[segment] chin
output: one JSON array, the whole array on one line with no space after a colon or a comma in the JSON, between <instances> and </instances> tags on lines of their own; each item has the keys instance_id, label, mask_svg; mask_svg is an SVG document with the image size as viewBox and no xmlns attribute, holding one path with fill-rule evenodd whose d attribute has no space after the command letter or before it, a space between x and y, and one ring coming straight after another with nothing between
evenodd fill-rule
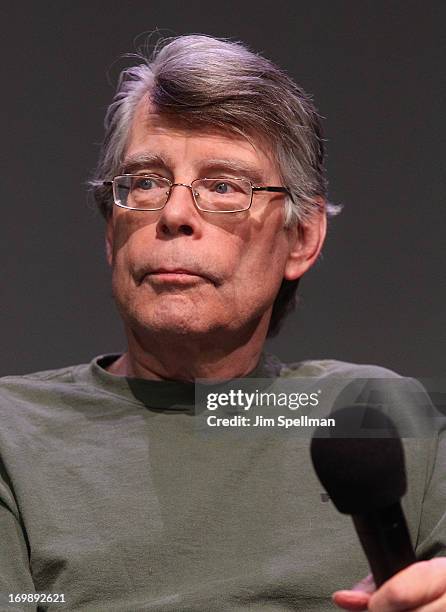
<instances>
[{"instance_id":1,"label":"chin","mask_svg":"<svg viewBox=\"0 0 446 612\"><path fill-rule=\"evenodd\" d=\"M154 334L158 334L165 338L182 337L206 337L216 329L221 327L215 323L215 326L205 326L196 322L186 321L177 318L175 319L148 321L142 321L140 322L145 331Z\"/></svg>"},{"instance_id":2,"label":"chin","mask_svg":"<svg viewBox=\"0 0 446 612\"><path fill-rule=\"evenodd\" d=\"M148 312L135 312L131 317L132 323L132 327L136 326L142 331L146 333L168 336L205 336L222 327L221 322L215 317L206 320L196 308L191 310L169 309L152 309Z\"/></svg>"}]
</instances>

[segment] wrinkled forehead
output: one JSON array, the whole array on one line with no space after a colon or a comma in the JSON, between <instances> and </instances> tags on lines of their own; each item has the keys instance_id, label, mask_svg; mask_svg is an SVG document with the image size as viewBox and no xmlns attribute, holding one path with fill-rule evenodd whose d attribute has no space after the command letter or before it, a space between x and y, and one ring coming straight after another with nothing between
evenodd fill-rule
<instances>
[{"instance_id":1,"label":"wrinkled forehead","mask_svg":"<svg viewBox=\"0 0 446 612\"><path fill-rule=\"evenodd\" d=\"M267 136L256 132L250 131L229 123L218 125L206 118L205 112L199 117L177 112L167 112L163 109L156 108L146 95L137 104L131 123L124 153L124 158L127 153L131 144L136 140L138 134L143 128L149 139L150 134L160 133L176 135L184 135L190 137L213 137L216 142L221 142L222 154L226 153L225 148L229 142L240 145L246 151L250 151L262 162L273 168L275 174L281 177L281 173L274 145L269 142Z\"/></svg>"}]
</instances>

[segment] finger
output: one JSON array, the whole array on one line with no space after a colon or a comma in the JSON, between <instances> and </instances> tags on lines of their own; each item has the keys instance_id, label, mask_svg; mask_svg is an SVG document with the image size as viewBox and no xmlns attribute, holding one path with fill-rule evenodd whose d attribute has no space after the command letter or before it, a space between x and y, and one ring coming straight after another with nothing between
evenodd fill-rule
<instances>
[{"instance_id":1,"label":"finger","mask_svg":"<svg viewBox=\"0 0 446 612\"><path fill-rule=\"evenodd\" d=\"M446 609L446 594L438 599L425 605L418 607L410 612L444 612Z\"/></svg>"},{"instance_id":2,"label":"finger","mask_svg":"<svg viewBox=\"0 0 446 612\"><path fill-rule=\"evenodd\" d=\"M374 612L400 612L408 610L416 610L445 596L446 590L446 558L438 558L427 561L418 562L406 568L384 583L371 597L369 603L369 611Z\"/></svg>"},{"instance_id":3,"label":"finger","mask_svg":"<svg viewBox=\"0 0 446 612\"><path fill-rule=\"evenodd\" d=\"M353 586L351 590L343 590L335 592L332 597L334 603L343 608L349 610L366 610L369 599L370 599L369 594L375 591L375 585L372 574L371 573Z\"/></svg>"},{"instance_id":4,"label":"finger","mask_svg":"<svg viewBox=\"0 0 446 612\"><path fill-rule=\"evenodd\" d=\"M334 593L332 597L333 602L339 607L346 610L355 611L362 611L367 610L368 603L370 599L370 594L363 592L359 591L347 590L342 590Z\"/></svg>"},{"instance_id":5,"label":"finger","mask_svg":"<svg viewBox=\"0 0 446 612\"><path fill-rule=\"evenodd\" d=\"M364 578L352 587L351 591L361 591L367 593L372 593L376 591L375 583L372 575L370 574Z\"/></svg>"}]
</instances>

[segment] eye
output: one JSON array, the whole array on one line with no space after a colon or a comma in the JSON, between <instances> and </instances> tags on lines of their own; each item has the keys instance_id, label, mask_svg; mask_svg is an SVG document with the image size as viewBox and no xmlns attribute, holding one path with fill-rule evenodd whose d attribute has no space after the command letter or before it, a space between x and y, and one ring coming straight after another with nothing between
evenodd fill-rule
<instances>
[{"instance_id":1,"label":"eye","mask_svg":"<svg viewBox=\"0 0 446 612\"><path fill-rule=\"evenodd\" d=\"M220 195L224 195L233 193L237 190L238 186L235 182L231 181L223 181L219 180L217 181L211 182L208 188L212 191Z\"/></svg>"},{"instance_id":2,"label":"eye","mask_svg":"<svg viewBox=\"0 0 446 612\"><path fill-rule=\"evenodd\" d=\"M229 192L231 187L230 186L229 184L225 182L220 182L222 183L217 183L215 186L215 191L218 193L224 194Z\"/></svg>"},{"instance_id":3,"label":"eye","mask_svg":"<svg viewBox=\"0 0 446 612\"><path fill-rule=\"evenodd\" d=\"M135 178L133 185L133 189L137 189L148 190L152 189L157 186L153 178L145 177L141 177L139 178Z\"/></svg>"}]
</instances>

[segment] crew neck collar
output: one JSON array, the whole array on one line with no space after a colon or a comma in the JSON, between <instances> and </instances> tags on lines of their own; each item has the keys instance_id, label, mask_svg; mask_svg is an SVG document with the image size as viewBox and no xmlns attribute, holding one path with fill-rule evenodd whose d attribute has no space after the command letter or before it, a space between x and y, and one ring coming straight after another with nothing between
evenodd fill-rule
<instances>
[{"instance_id":1,"label":"crew neck collar","mask_svg":"<svg viewBox=\"0 0 446 612\"><path fill-rule=\"evenodd\" d=\"M86 382L100 388L104 393L120 397L127 402L141 404L151 408L163 410L183 410L190 409L194 404L196 387L195 383L169 380L152 380L132 377L120 376L112 374L105 369L121 356L120 352L96 356L84 369L78 370L77 377L80 381ZM262 352L256 367L243 378L257 378L261 379L278 377L283 364L273 355L266 352Z\"/></svg>"}]
</instances>

